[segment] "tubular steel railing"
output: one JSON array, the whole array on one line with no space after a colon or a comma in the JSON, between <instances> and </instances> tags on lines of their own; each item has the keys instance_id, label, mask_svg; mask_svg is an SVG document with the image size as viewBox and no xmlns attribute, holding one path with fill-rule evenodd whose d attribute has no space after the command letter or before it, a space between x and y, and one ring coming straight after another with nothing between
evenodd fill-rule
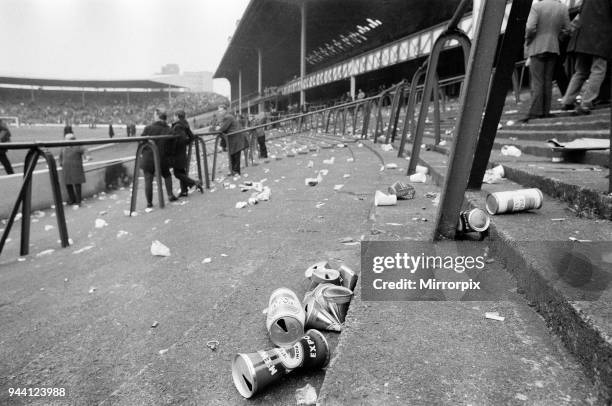
<instances>
[{"instance_id":1,"label":"tubular steel railing","mask_svg":"<svg viewBox=\"0 0 612 406\"><path fill-rule=\"evenodd\" d=\"M44 157L48 167L61 245L63 247L69 246L69 240L56 161L49 148L109 144L109 139L99 139L64 141L5 143L2 148L9 150L28 150L24 163L23 181L15 203L11 211L5 228L0 239L0 254L1 254L20 208L22 212L21 227L20 255L28 255L29 251L32 199L32 177L40 157ZM123 143L139 143L136 153L130 205L130 215L135 209L138 186L140 155L145 148L150 148L153 152L156 177L158 185L158 195L160 207L164 207L163 189L161 185L160 160L158 148L154 141L175 138L175 135L166 135L162 136L149 136L133 138L113 139L112 144ZM200 162L200 152L198 144L201 144L203 149L206 184L209 189L209 184L205 145L200 138L195 144L199 180L202 181L202 174Z\"/></svg>"},{"instance_id":2,"label":"tubular steel railing","mask_svg":"<svg viewBox=\"0 0 612 406\"><path fill-rule=\"evenodd\" d=\"M427 67L425 75L425 79L422 102L420 108L416 129L413 136L413 142L407 174L410 175L414 173L418 162L424 129L430 101L433 89L436 89L434 96L436 97L434 108L436 135L436 139L438 142L440 137L439 130L439 103L437 99L438 91L437 91L437 68L441 53L446 43L452 40L458 41L462 48L464 57L464 64L467 71L467 68L471 45L471 41L465 32L460 29L457 25L471 1L469 0L462 0L448 24L446 29L435 41L430 54L426 63ZM422 74L418 70L416 74ZM460 94L463 94L463 86Z\"/></svg>"}]
</instances>

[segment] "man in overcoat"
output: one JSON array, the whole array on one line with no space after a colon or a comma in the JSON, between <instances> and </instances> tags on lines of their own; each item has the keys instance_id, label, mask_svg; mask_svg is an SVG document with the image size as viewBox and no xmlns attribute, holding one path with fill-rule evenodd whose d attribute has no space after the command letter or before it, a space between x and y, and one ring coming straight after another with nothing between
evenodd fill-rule
<instances>
[{"instance_id":1,"label":"man in overcoat","mask_svg":"<svg viewBox=\"0 0 612 406\"><path fill-rule=\"evenodd\" d=\"M575 110L580 114L588 114L593 106L593 102L599 94L600 88L605 78L607 67L607 60L612 58L612 0L584 0L579 15L572 23L577 27L568 45L568 52L573 52L575 59L575 70L562 101L564 111L574 108L578 94L582 91L582 102Z\"/></svg>"},{"instance_id":2,"label":"man in overcoat","mask_svg":"<svg viewBox=\"0 0 612 406\"><path fill-rule=\"evenodd\" d=\"M69 198L67 202L68 205L81 205L82 199L82 184L86 182L85 174L83 164L83 159L86 152L85 148L82 146L68 146L61 149L59 160L64 176L64 181ZM65 140L70 141L75 139L75 135L71 132L65 133Z\"/></svg>"},{"instance_id":3,"label":"man in overcoat","mask_svg":"<svg viewBox=\"0 0 612 406\"><path fill-rule=\"evenodd\" d=\"M231 176L236 175L240 175L240 154L244 149L248 148L249 144L246 133L230 134L242 129L241 125L233 115L227 111L227 106L221 105L218 110L221 117L221 123L218 129L226 139L227 146L229 154Z\"/></svg>"}]
</instances>

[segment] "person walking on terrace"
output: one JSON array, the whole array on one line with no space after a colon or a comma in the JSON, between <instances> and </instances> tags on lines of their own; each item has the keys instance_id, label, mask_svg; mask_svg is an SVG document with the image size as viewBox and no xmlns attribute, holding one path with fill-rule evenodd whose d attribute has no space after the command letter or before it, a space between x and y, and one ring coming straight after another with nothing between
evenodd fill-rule
<instances>
[{"instance_id":1,"label":"person walking on terrace","mask_svg":"<svg viewBox=\"0 0 612 406\"><path fill-rule=\"evenodd\" d=\"M85 174L83 166L83 158L86 152L85 147L78 145L80 146L73 146L63 147L60 152L59 161L63 171L64 181L68 194L67 205L81 205L82 199L82 184L86 182ZM75 140L75 135L71 132L67 132L64 137L66 141Z\"/></svg>"},{"instance_id":2,"label":"person walking on terrace","mask_svg":"<svg viewBox=\"0 0 612 406\"><path fill-rule=\"evenodd\" d=\"M526 122L534 118L542 118L550 116L552 96L552 82L555 67L560 50L560 39L569 34L570 25L568 8L558 0L543 0L532 4L525 30L525 50L530 63L531 85L532 89L531 104L528 113L520 122Z\"/></svg>"},{"instance_id":3,"label":"person walking on terrace","mask_svg":"<svg viewBox=\"0 0 612 406\"><path fill-rule=\"evenodd\" d=\"M223 136L227 138L226 144L228 149L230 161L230 176L240 175L240 158L241 152L249 146L249 143L245 133L230 134L232 133L241 130L241 126L237 119L232 114L227 111L227 105L220 105L218 110L221 117L221 124L218 129Z\"/></svg>"},{"instance_id":4,"label":"person walking on terrace","mask_svg":"<svg viewBox=\"0 0 612 406\"><path fill-rule=\"evenodd\" d=\"M165 140L155 140L159 152L161 177L163 177L169 201L175 201L178 199L173 193L171 173L170 174L171 159L174 154L174 140L163 139ZM142 157L140 166L144 173L145 189L145 194L147 202L147 208L153 208L153 181L155 173L154 156L153 151L149 148L144 148L142 152ZM171 135L171 130L167 123L167 114L162 109L156 109L154 113L154 122L146 126L141 135L142 136L154 136Z\"/></svg>"},{"instance_id":5,"label":"person walking on terrace","mask_svg":"<svg viewBox=\"0 0 612 406\"><path fill-rule=\"evenodd\" d=\"M612 0L584 0L579 15L571 22L575 29L568 45L568 52L574 53L575 63L575 72L572 76L566 92L562 100L564 110L571 110L575 108L578 114L589 114L593 106L593 102L597 97L606 75L607 65L607 60L612 58ZM582 91L582 99L579 106L575 106L577 97Z\"/></svg>"},{"instance_id":6,"label":"person walking on terrace","mask_svg":"<svg viewBox=\"0 0 612 406\"><path fill-rule=\"evenodd\" d=\"M175 141L175 152L172 166L174 175L179 180L181 189L180 197L184 197L188 196L188 188L195 187L202 193L204 192L202 184L199 180L195 180L188 177L189 167L189 163L187 159L187 149L191 141L195 140L195 135L193 134L185 117L185 112L182 110L178 110L175 114L176 120L172 126L172 134L179 136Z\"/></svg>"}]
</instances>

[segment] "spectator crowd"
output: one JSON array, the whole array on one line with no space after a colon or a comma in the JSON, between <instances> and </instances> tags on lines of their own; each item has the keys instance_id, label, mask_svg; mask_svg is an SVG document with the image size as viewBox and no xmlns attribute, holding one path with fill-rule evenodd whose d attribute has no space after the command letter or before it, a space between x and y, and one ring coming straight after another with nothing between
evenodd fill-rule
<instances>
[{"instance_id":1,"label":"spectator crowd","mask_svg":"<svg viewBox=\"0 0 612 406\"><path fill-rule=\"evenodd\" d=\"M52 123L59 124L68 122L74 124L145 124L147 119L146 112L150 111L160 105L166 105L172 110L184 110L188 117L214 110L221 104L228 102L224 96L209 92L194 93L182 92L171 93L169 106L168 91L142 92L130 92L129 97L126 92L92 92L16 89L12 88L0 88L0 116L17 116L22 124L47 124Z\"/></svg>"}]
</instances>

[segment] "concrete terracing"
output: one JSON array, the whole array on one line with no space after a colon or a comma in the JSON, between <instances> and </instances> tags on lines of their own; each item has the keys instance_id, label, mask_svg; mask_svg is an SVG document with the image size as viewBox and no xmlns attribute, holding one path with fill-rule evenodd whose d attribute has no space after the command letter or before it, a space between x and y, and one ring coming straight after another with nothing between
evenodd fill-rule
<instances>
[{"instance_id":1,"label":"concrete terracing","mask_svg":"<svg viewBox=\"0 0 612 406\"><path fill-rule=\"evenodd\" d=\"M177 404L219 405L234 404L295 405L295 390L309 383L316 388L321 404L414 404L547 404L602 404L604 397L601 380L595 387L579 360L569 353L532 307L542 307L518 281L505 272L503 255L493 257L489 279L495 301L453 302L364 302L359 285L342 334L326 333L332 349L332 362L325 372L293 373L251 400L244 400L234 388L231 377L231 361L235 353L271 348L262 312L273 289L284 286L293 289L301 298L306 290L305 268L322 259L360 269L360 245L340 241L380 240L384 241L429 240L437 208L426 194L441 192L430 176L426 184L415 184L416 197L392 207L373 207L374 191L385 190L394 180L405 180L406 161L370 142L356 143L318 134L302 134L268 141L270 154L282 158L245 169L242 179L225 178L201 195L197 192L178 202L145 214L141 189L136 218L123 215L129 206L129 190L120 190L87 200L79 211L67 207L68 227L74 245L61 250L51 210L32 224L31 256L18 259L18 226L0 259L0 404L113 404L128 405ZM246 201L250 193L224 187L223 182L263 181L273 190L270 201L236 210L237 201ZM70 396L65 400L8 398L8 387L67 387ZM150 252L151 241L158 240L170 248L171 257L153 257ZM304 178L314 177L321 168L330 170L317 187L304 186ZM299 145L318 148L316 152L287 158L286 153ZM429 152L422 155L434 167L443 165L445 155ZM506 321L485 320L486 311L498 311ZM484 240L481 248L502 253L493 240ZM381 171L381 164L396 162L399 168ZM215 351L205 345L210 340L220 341ZM102 219L109 225L95 229L95 219ZM552 214L544 211L530 215L548 218ZM334 156L334 164L322 163ZM534 227L522 231L535 234ZM610 238L603 230L600 238Z\"/></svg>"}]
</instances>

